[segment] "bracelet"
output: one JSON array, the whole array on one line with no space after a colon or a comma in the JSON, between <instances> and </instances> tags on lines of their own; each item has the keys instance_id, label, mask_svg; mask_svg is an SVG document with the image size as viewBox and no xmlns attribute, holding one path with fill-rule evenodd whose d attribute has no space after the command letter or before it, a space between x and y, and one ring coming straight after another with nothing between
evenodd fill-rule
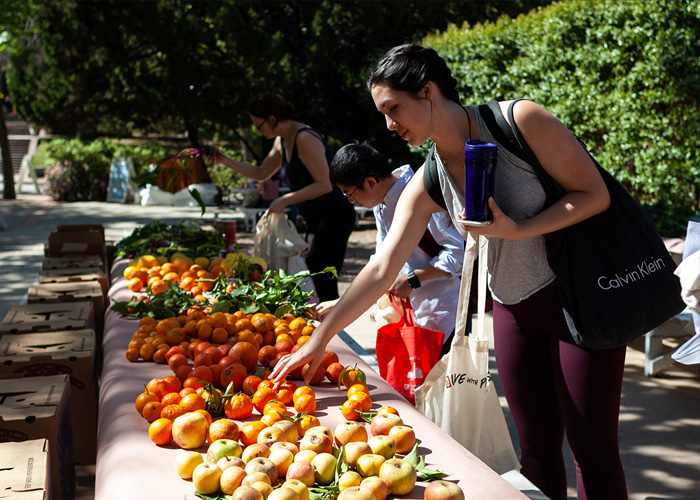
<instances>
[{"instance_id":1,"label":"bracelet","mask_svg":"<svg viewBox=\"0 0 700 500\"><path fill-rule=\"evenodd\" d=\"M407 276L408 278L408 283L411 288L416 289L421 287L420 279L416 276L414 271L410 271Z\"/></svg>"}]
</instances>

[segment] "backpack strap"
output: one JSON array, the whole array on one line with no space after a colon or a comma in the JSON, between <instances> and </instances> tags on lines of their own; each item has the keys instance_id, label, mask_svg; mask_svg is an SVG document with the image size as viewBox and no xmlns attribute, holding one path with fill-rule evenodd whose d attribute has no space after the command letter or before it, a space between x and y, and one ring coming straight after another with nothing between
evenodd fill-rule
<instances>
[{"instance_id":1,"label":"backpack strap","mask_svg":"<svg viewBox=\"0 0 700 500\"><path fill-rule=\"evenodd\" d=\"M437 169L437 161L435 157L435 145L433 144L427 156L423 167L424 169L424 184L427 191L431 198L440 206L447 211L447 206L443 195L439 181Z\"/></svg>"}]
</instances>

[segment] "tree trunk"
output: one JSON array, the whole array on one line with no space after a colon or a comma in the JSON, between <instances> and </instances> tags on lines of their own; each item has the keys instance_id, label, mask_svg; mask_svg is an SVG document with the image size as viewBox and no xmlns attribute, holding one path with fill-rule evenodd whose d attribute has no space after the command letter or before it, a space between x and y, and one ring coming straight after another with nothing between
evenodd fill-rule
<instances>
[{"instance_id":1,"label":"tree trunk","mask_svg":"<svg viewBox=\"0 0 700 500\"><path fill-rule=\"evenodd\" d=\"M3 195L4 199L16 199L16 196L14 182L14 174L8 136L8 132L6 124L4 110L0 104L0 149L2 153L4 188Z\"/></svg>"}]
</instances>

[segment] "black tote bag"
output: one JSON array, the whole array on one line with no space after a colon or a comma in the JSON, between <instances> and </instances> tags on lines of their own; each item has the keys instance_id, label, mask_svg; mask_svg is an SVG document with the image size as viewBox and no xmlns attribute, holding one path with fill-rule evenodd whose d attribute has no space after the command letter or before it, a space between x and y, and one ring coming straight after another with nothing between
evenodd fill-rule
<instances>
[{"instance_id":1,"label":"black tote bag","mask_svg":"<svg viewBox=\"0 0 700 500\"><path fill-rule=\"evenodd\" d=\"M681 289L678 277L673 274L676 266L651 219L617 180L588 153L595 164L609 191L611 202L608 210L569 227L545 235L548 261L557 278L564 314L573 338L578 345L589 348L604 349L624 345L651 330L682 311L685 307L680 295ZM508 110L510 124L505 120L496 101L479 108L486 122L496 123L496 127L488 126L492 133L512 152L532 165L544 188L547 197L546 208L556 202L563 194L563 190L546 172L519 131L513 117L513 102Z\"/></svg>"}]
</instances>

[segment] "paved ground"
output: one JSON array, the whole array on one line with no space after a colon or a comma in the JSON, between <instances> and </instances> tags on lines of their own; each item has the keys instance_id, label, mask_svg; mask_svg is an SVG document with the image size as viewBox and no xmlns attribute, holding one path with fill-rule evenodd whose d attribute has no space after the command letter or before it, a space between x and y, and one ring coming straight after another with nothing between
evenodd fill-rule
<instances>
[{"instance_id":1,"label":"paved ground","mask_svg":"<svg viewBox=\"0 0 700 500\"><path fill-rule=\"evenodd\" d=\"M700 376L697 365L693 367L675 365L654 379L644 376L643 342L638 341L628 348L620 421L620 444L631 500L697 500L700 496ZM99 223L104 224L107 240L117 241L130 233L136 225L161 220L172 223L186 218L201 219L199 208L145 207L107 203L55 203L45 196L35 194L32 185L26 184L19 190L18 200L0 200L0 215L9 227L0 233L0 259L2 274L0 290L0 319L4 316L11 306L24 302L29 285L34 283L41 264L44 244L49 234L58 224ZM365 262L374 244L374 227L371 219L363 219L351 239L345 267L341 276L341 289L345 288ZM377 325L362 317L346 329L358 343L371 354ZM202 219L214 225L220 219L231 215L211 207ZM90 469L81 476L80 498L90 498ZM569 498L575 498L573 465L569 459ZM239 241L250 244L253 235L239 234ZM507 406L502 400L507 418L510 422Z\"/></svg>"}]
</instances>

